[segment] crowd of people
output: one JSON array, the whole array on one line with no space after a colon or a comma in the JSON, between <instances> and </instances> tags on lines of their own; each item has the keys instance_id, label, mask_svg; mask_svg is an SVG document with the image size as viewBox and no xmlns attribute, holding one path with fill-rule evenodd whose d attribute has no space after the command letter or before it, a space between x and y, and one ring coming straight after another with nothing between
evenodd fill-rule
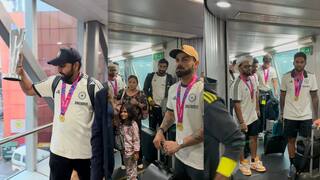
<instances>
[{"instance_id":1,"label":"crowd of people","mask_svg":"<svg viewBox=\"0 0 320 180\"><path fill-rule=\"evenodd\" d=\"M267 170L257 155L257 141L259 133L263 134L266 130L267 112L270 109L266 109L267 102L271 99L280 99L280 114L278 119L285 125L283 131L288 143L288 151L290 162L289 172L288 177L292 176L295 166L296 142L297 135L307 138L311 136L312 123L319 125L318 114L318 96L317 92L318 88L315 75L305 70L307 62L307 56L303 52L299 52L294 55L293 60L294 69L283 75L280 85L280 96L279 98L278 79L275 69L271 65L272 57L268 55L263 56L263 65L258 67L258 61L250 56L243 56L236 61L230 70L234 77L236 68L240 72L238 76L233 78L232 87L231 86L234 118L239 122L241 131L245 133L249 141L249 145L251 156L251 160L246 160L241 152L239 169L243 175L249 176L252 174L251 170L259 172L266 172Z\"/></svg>"},{"instance_id":2,"label":"crowd of people","mask_svg":"<svg viewBox=\"0 0 320 180\"><path fill-rule=\"evenodd\" d=\"M54 102L54 113L52 135L50 150L50 180L69 180L73 171L77 172L79 179L84 180L90 179L95 180L112 179L115 164L114 153L115 149L121 152L121 169L126 171L127 179L134 180L138 178L138 171L144 168L143 160L145 155L141 148L152 146L163 151L169 156L174 156L175 164L172 179L190 179L194 180L205 179L228 179L232 174L238 163L240 171L248 177L252 174L251 170L263 173L267 171L260 158L257 151L259 134L264 133L266 128L265 105L271 98L280 98L280 120L284 120L284 131L288 139L288 149L291 167L294 163L296 133L306 137L310 136L312 121L318 119L318 108L317 83L315 75L305 70L307 59L306 55L301 52L294 55L294 69L283 76L279 91L277 73L271 65L272 56L268 55L263 57L263 65L259 66L258 60L250 56L244 56L233 62L230 67L231 83L231 110L227 109L223 100L215 92L214 88L207 82L209 78L197 77L197 71L200 61L198 53L192 46L184 45L180 48L171 50L169 55L175 60L176 73L177 81L173 75L167 73L169 62L165 59L158 60L158 68L156 72L149 73L145 79L143 89L138 88L139 80L135 75L128 76L127 85L119 75L117 64L112 62L108 63L108 77L107 82L103 83L81 72L81 57L75 48L61 48L57 57L47 63L57 66L59 74L50 77L44 81L33 83L29 78L22 65L23 55L20 55L20 61L16 71L21 77L20 86L26 95L53 98ZM149 119L149 129L156 132L153 141L149 144L143 144L141 140L142 130L142 121ZM167 139L165 135L174 123L176 132L175 140ZM246 139L249 140L250 160L245 159L243 151ZM225 146L223 154L220 149L220 142ZM320 120L313 122L320 127Z\"/></svg>"}]
</instances>

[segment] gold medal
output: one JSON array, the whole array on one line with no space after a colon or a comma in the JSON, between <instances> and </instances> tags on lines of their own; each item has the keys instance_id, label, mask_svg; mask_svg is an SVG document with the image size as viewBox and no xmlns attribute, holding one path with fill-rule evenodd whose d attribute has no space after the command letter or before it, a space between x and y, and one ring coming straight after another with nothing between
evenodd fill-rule
<instances>
[{"instance_id":1,"label":"gold medal","mask_svg":"<svg viewBox=\"0 0 320 180\"><path fill-rule=\"evenodd\" d=\"M64 115L61 114L59 117L60 122L64 122L65 118Z\"/></svg>"},{"instance_id":2,"label":"gold medal","mask_svg":"<svg viewBox=\"0 0 320 180\"><path fill-rule=\"evenodd\" d=\"M183 127L182 123L178 123L177 125L177 129L181 131L183 131Z\"/></svg>"},{"instance_id":3,"label":"gold medal","mask_svg":"<svg viewBox=\"0 0 320 180\"><path fill-rule=\"evenodd\" d=\"M295 96L294 100L297 101L298 101L299 97L297 96Z\"/></svg>"}]
</instances>

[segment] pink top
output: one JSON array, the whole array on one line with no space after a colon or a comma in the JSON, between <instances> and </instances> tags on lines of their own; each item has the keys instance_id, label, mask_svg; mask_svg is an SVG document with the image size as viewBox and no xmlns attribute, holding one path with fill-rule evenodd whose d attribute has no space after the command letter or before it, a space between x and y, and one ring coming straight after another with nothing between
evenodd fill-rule
<instances>
[{"instance_id":1,"label":"pink top","mask_svg":"<svg viewBox=\"0 0 320 180\"><path fill-rule=\"evenodd\" d=\"M132 121L132 125L131 126L123 124L120 125L120 132L123 133L124 141L125 152L123 153L127 156L130 156L134 154L134 152L140 151L140 144L139 129L137 123L134 121Z\"/></svg>"}]
</instances>

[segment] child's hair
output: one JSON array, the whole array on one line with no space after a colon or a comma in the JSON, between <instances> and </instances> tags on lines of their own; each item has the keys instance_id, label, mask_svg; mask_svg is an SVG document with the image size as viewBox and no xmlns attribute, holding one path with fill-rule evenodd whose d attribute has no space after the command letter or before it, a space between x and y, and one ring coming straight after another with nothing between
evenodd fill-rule
<instances>
[{"instance_id":1,"label":"child's hair","mask_svg":"<svg viewBox=\"0 0 320 180\"><path fill-rule=\"evenodd\" d=\"M126 123L124 124L132 125L132 121L133 121L135 117L135 113L134 109L132 105L128 103L124 103L124 105L123 103L120 109L119 118L121 123ZM121 112L124 110L122 109L126 109L128 114L128 118L125 120L124 121L121 117Z\"/></svg>"}]
</instances>

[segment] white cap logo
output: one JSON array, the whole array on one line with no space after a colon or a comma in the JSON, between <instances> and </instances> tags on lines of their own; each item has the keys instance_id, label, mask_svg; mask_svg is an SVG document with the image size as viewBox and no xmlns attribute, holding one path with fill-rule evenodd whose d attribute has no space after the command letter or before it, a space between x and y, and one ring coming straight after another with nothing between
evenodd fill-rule
<instances>
[{"instance_id":1,"label":"white cap logo","mask_svg":"<svg viewBox=\"0 0 320 180\"><path fill-rule=\"evenodd\" d=\"M59 57L61 53L61 49L57 54L57 57Z\"/></svg>"}]
</instances>

